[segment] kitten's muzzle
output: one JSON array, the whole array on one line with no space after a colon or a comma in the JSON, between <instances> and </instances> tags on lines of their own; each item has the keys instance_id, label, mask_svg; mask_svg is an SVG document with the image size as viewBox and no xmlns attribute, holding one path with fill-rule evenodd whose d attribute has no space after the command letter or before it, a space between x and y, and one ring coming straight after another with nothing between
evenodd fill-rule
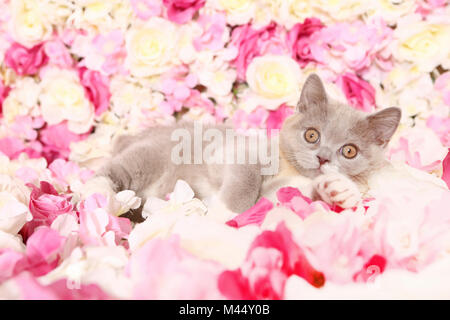
<instances>
[{"instance_id":1,"label":"kitten's muzzle","mask_svg":"<svg viewBox=\"0 0 450 320\"><path fill-rule=\"evenodd\" d=\"M328 163L330 160L328 158L322 157L318 155L317 156L320 166L319 164L319 167L326 163Z\"/></svg>"}]
</instances>

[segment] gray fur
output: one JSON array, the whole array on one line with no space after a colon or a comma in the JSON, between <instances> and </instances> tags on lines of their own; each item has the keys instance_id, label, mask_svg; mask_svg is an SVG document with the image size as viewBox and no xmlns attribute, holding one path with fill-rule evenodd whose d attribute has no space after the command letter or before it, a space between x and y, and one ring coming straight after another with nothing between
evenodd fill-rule
<instances>
[{"instance_id":1,"label":"gray fur","mask_svg":"<svg viewBox=\"0 0 450 320\"><path fill-rule=\"evenodd\" d=\"M389 108L369 116L364 113L330 99L326 94L319 76L311 75L305 83L297 108L297 112L286 120L280 134L280 155L302 175L313 178L321 174L317 156L324 157L342 173L355 181L365 180L372 171L382 166L384 162L383 150L397 127L400 117L400 110L396 108ZM179 126L151 128L136 136L122 136L115 143L112 159L98 174L111 178L114 191L131 189L144 199L149 196L164 198L173 188L178 179L185 180L192 187L198 198L203 199L215 194L234 212L242 212L253 206L259 197L262 184L268 178L260 175L260 165L240 164L226 165L190 164L174 165L170 159L172 147L177 143L170 140L171 131ZM353 159L346 159L338 152L345 143L352 143L358 147L360 153ZM303 136L307 128L314 128L320 132L320 141L315 144L307 143ZM184 125L188 130L192 130L191 125ZM225 126L216 127L224 131ZM132 218L140 220L137 216Z\"/></svg>"}]
</instances>

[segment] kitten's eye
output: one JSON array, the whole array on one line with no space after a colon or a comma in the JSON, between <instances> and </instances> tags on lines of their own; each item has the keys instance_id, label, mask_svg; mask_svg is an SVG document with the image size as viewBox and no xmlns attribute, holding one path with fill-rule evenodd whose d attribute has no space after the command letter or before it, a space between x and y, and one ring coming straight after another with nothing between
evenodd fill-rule
<instances>
[{"instance_id":1,"label":"kitten's eye","mask_svg":"<svg viewBox=\"0 0 450 320\"><path fill-rule=\"evenodd\" d=\"M350 159L354 158L357 155L358 151L357 147L355 145L351 144L346 144L348 145L344 145L341 149L341 153L345 158Z\"/></svg>"},{"instance_id":2,"label":"kitten's eye","mask_svg":"<svg viewBox=\"0 0 450 320\"><path fill-rule=\"evenodd\" d=\"M317 143L320 138L320 134L317 130L313 128L308 128L310 129L307 129L304 135L305 140L309 143Z\"/></svg>"}]
</instances>

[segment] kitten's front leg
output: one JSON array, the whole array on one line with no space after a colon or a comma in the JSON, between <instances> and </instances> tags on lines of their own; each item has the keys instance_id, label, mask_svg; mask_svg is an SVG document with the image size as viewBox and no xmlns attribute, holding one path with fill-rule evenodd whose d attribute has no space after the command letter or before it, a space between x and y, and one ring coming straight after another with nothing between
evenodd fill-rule
<instances>
[{"instance_id":1,"label":"kitten's front leg","mask_svg":"<svg viewBox=\"0 0 450 320\"><path fill-rule=\"evenodd\" d=\"M335 204L343 208L350 208L358 206L361 200L361 193L359 190L357 185L351 180L342 174L335 172L330 172L319 176L313 180L313 185L322 200L330 204Z\"/></svg>"}]
</instances>

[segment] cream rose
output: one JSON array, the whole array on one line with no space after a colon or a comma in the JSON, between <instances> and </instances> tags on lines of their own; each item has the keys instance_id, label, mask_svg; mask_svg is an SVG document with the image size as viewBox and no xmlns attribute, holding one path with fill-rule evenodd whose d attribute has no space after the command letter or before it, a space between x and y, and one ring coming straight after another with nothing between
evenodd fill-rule
<instances>
[{"instance_id":1,"label":"cream rose","mask_svg":"<svg viewBox=\"0 0 450 320\"><path fill-rule=\"evenodd\" d=\"M153 17L145 23L133 26L128 32L126 38L126 46L127 52L126 65L133 76L144 77L158 75L167 70L176 63L177 55L178 30L174 24L167 20L157 17Z\"/></svg>"},{"instance_id":2,"label":"cream rose","mask_svg":"<svg viewBox=\"0 0 450 320\"><path fill-rule=\"evenodd\" d=\"M408 16L399 23L394 33L398 43L397 50L394 51L394 57L400 61L408 61L413 63L421 72L430 72L438 65L446 61L450 53L450 25L442 24L431 24L424 21L416 21L417 16Z\"/></svg>"},{"instance_id":3,"label":"cream rose","mask_svg":"<svg viewBox=\"0 0 450 320\"><path fill-rule=\"evenodd\" d=\"M226 16L227 22L231 25L239 25L247 23L255 16L255 11L257 7L255 1L251 0L215 0L210 3L206 5L211 5L215 10L222 10L226 12Z\"/></svg>"},{"instance_id":4,"label":"cream rose","mask_svg":"<svg viewBox=\"0 0 450 320\"><path fill-rule=\"evenodd\" d=\"M33 78L27 77L18 80L15 84L15 88L9 93L7 97L3 102L3 112L4 118L7 122L11 123L15 120L16 116L31 115L39 115L37 105L39 95L40 91L40 86L35 82Z\"/></svg>"},{"instance_id":5,"label":"cream rose","mask_svg":"<svg viewBox=\"0 0 450 320\"><path fill-rule=\"evenodd\" d=\"M285 103L291 105L295 105L299 99L301 84L303 80L300 68L296 61L287 56L266 55L254 59L248 67L246 74L246 78L250 89L257 103L268 109L273 110L277 108L280 104Z\"/></svg>"},{"instance_id":6,"label":"cream rose","mask_svg":"<svg viewBox=\"0 0 450 320\"><path fill-rule=\"evenodd\" d=\"M11 0L11 10L12 14L9 27L12 37L18 42L27 47L31 47L46 39L51 35L52 29L51 23L46 19L47 15L42 11L42 7L40 1L34 0Z\"/></svg>"},{"instance_id":7,"label":"cream rose","mask_svg":"<svg viewBox=\"0 0 450 320\"><path fill-rule=\"evenodd\" d=\"M45 70L41 84L41 93L40 98L42 115L45 121L50 125L57 124L67 119L69 131L80 134L87 132L93 124L94 112L94 108L85 95L84 89L79 81L78 75L71 71L54 68Z\"/></svg>"},{"instance_id":8,"label":"cream rose","mask_svg":"<svg viewBox=\"0 0 450 320\"><path fill-rule=\"evenodd\" d=\"M76 5L73 13L69 18L69 23L74 25L77 28L90 30L95 33L102 32L100 33L111 31L117 29L126 30L132 18L132 9L129 1L113 0L104 1L100 0L81 0L76 2Z\"/></svg>"},{"instance_id":9,"label":"cream rose","mask_svg":"<svg viewBox=\"0 0 450 320\"><path fill-rule=\"evenodd\" d=\"M14 234L18 233L23 226L26 222L32 219L31 213L29 211L27 206L21 202L16 199L13 195L8 192L2 191L0 194L0 230L9 233Z\"/></svg>"}]
</instances>

